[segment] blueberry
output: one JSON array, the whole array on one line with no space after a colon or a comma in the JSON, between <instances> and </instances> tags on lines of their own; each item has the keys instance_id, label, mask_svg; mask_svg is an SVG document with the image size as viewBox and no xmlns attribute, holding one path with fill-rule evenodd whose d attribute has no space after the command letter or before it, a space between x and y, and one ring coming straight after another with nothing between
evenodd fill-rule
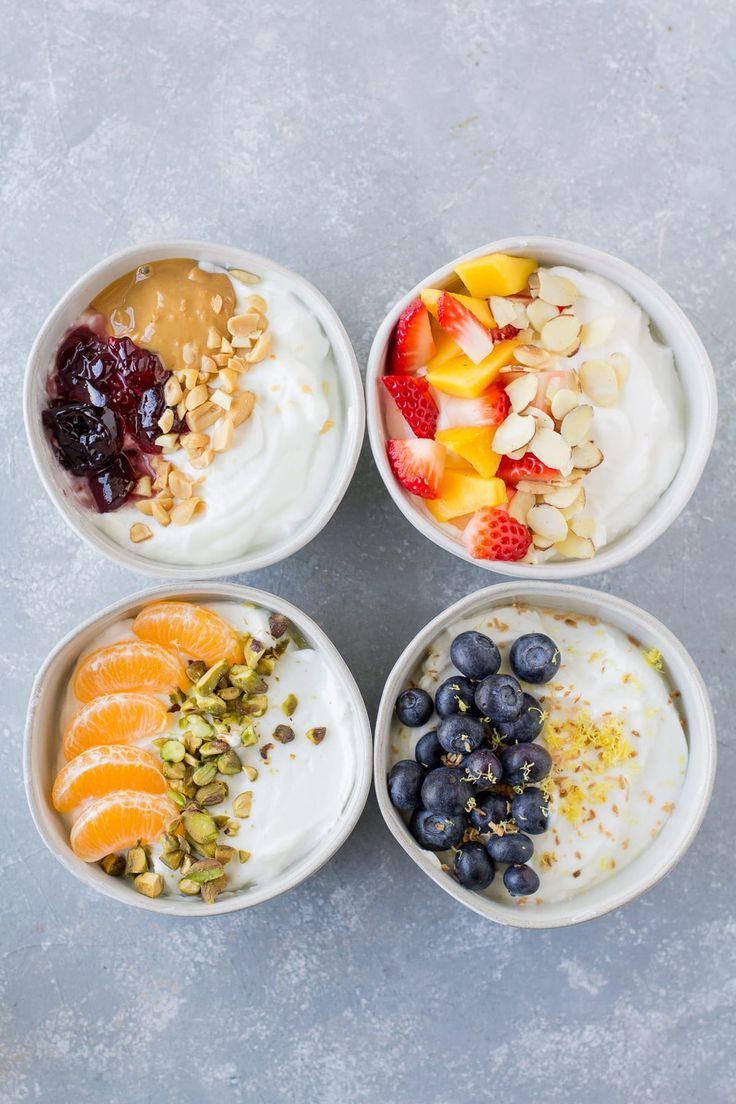
<instances>
[{"instance_id":1,"label":"blueberry","mask_svg":"<svg viewBox=\"0 0 736 1104\"><path fill-rule=\"evenodd\" d=\"M434 710L432 698L427 692L419 688L411 688L404 691L398 696L395 707L397 716L401 723L408 727L420 727L428 722Z\"/></svg>"},{"instance_id":2,"label":"blueberry","mask_svg":"<svg viewBox=\"0 0 736 1104\"><path fill-rule=\"evenodd\" d=\"M482 791L490 789L492 785L500 781L502 774L502 766L500 760L489 747L480 747L467 756L463 763L465 778L472 783L477 791Z\"/></svg>"},{"instance_id":3,"label":"blueberry","mask_svg":"<svg viewBox=\"0 0 736 1104\"><path fill-rule=\"evenodd\" d=\"M499 824L509 819L510 814L508 800L503 794L494 792L484 792L477 795L475 807L470 811L470 821L472 826L483 832L488 832L490 824Z\"/></svg>"},{"instance_id":4,"label":"blueberry","mask_svg":"<svg viewBox=\"0 0 736 1104\"><path fill-rule=\"evenodd\" d=\"M520 833L506 834L499 836L491 834L486 846L489 854L494 861L499 863L516 864L526 863L532 855L534 848L532 840L526 834Z\"/></svg>"},{"instance_id":5,"label":"blueberry","mask_svg":"<svg viewBox=\"0 0 736 1104\"><path fill-rule=\"evenodd\" d=\"M410 831L421 847L433 851L442 851L458 845L464 836L468 822L464 815L455 815L439 812L431 812L425 809L419 809L413 814L410 825Z\"/></svg>"},{"instance_id":6,"label":"blueberry","mask_svg":"<svg viewBox=\"0 0 736 1104\"><path fill-rule=\"evenodd\" d=\"M554 677L560 666L561 658L559 650L553 640L545 634L537 633L530 633L521 636L514 642L510 650L509 661L512 669L517 676L527 682L538 684L547 683Z\"/></svg>"},{"instance_id":7,"label":"blueberry","mask_svg":"<svg viewBox=\"0 0 736 1104\"><path fill-rule=\"evenodd\" d=\"M443 765L442 758L444 751L439 741L436 730L430 730L423 735L418 741L415 748L415 755L416 761L429 770Z\"/></svg>"},{"instance_id":8,"label":"blueberry","mask_svg":"<svg viewBox=\"0 0 736 1104\"><path fill-rule=\"evenodd\" d=\"M538 700L528 693L524 693L521 713L514 721L500 722L494 725L494 730L505 743L528 743L533 741L540 733L543 727L543 709Z\"/></svg>"},{"instance_id":9,"label":"blueberry","mask_svg":"<svg viewBox=\"0 0 736 1104\"><path fill-rule=\"evenodd\" d=\"M551 757L545 748L538 744L522 744L510 745L500 753L500 759L502 766L504 780L513 786L524 785L542 780L549 774L552 764Z\"/></svg>"},{"instance_id":10,"label":"blueberry","mask_svg":"<svg viewBox=\"0 0 736 1104\"><path fill-rule=\"evenodd\" d=\"M495 866L484 846L476 841L461 845L456 853L454 867L456 876L460 884L466 888L476 890L485 889L492 882L495 872Z\"/></svg>"},{"instance_id":11,"label":"blueberry","mask_svg":"<svg viewBox=\"0 0 736 1104\"><path fill-rule=\"evenodd\" d=\"M475 689L472 683L463 676L456 675L444 681L438 688L435 695L435 707L438 714L442 718L457 714L463 715L469 712L475 713L474 694Z\"/></svg>"},{"instance_id":12,"label":"blueberry","mask_svg":"<svg viewBox=\"0 0 736 1104\"><path fill-rule=\"evenodd\" d=\"M485 729L482 722L476 717L467 715L463 716L456 714L442 720L439 725L437 731L439 741L446 752L464 755L468 754L480 746L485 738Z\"/></svg>"},{"instance_id":13,"label":"blueberry","mask_svg":"<svg viewBox=\"0 0 736 1104\"><path fill-rule=\"evenodd\" d=\"M495 723L512 721L518 719L523 707L523 692L516 679L511 676L502 674L497 674L486 677L476 688L475 697L476 705L481 715L489 718Z\"/></svg>"},{"instance_id":14,"label":"blueberry","mask_svg":"<svg viewBox=\"0 0 736 1104\"><path fill-rule=\"evenodd\" d=\"M507 867L503 875L504 884L510 895L515 897L531 895L538 890L540 883L538 875L528 865L516 864Z\"/></svg>"},{"instance_id":15,"label":"blueberry","mask_svg":"<svg viewBox=\"0 0 736 1104\"><path fill-rule=\"evenodd\" d=\"M435 769L427 774L421 788L421 803L425 808L434 812L441 812L457 815L464 813L467 803L473 794L473 787L464 780L464 773L462 768L453 768L441 767Z\"/></svg>"},{"instance_id":16,"label":"blueberry","mask_svg":"<svg viewBox=\"0 0 736 1104\"><path fill-rule=\"evenodd\" d=\"M424 768L418 763L412 760L403 760L395 763L388 776L388 789L391 802L398 809L408 812L413 811L419 804L419 794L425 774Z\"/></svg>"},{"instance_id":17,"label":"blueberry","mask_svg":"<svg viewBox=\"0 0 736 1104\"><path fill-rule=\"evenodd\" d=\"M518 827L528 834L536 835L545 832L549 823L549 800L546 794L536 787L529 787L521 793L514 796L512 800L512 816Z\"/></svg>"},{"instance_id":18,"label":"blueberry","mask_svg":"<svg viewBox=\"0 0 736 1104\"><path fill-rule=\"evenodd\" d=\"M498 649L493 641L485 635L476 631L467 631L458 635L451 644L450 653L451 659L455 667L470 679L478 681L490 675L497 673L501 664L501 657Z\"/></svg>"}]
</instances>

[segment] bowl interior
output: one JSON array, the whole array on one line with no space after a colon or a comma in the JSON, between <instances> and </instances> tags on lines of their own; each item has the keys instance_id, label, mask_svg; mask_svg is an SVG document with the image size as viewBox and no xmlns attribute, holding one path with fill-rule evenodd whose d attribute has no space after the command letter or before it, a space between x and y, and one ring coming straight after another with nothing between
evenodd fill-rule
<instances>
[{"instance_id":1,"label":"bowl interior","mask_svg":"<svg viewBox=\"0 0 736 1104\"><path fill-rule=\"evenodd\" d=\"M397 662L388 679L379 708L375 740L375 785L381 811L392 833L414 861L442 888L471 909L497 922L532 928L558 927L597 917L631 900L663 877L689 846L705 814L712 788L715 765L715 735L713 718L705 687L694 663L678 639L650 615L619 598L577 587L532 582L501 584L476 592L442 613L413 639ZM681 695L678 702L690 751L683 788L675 810L648 848L631 863L571 900L524 907L497 902L464 888L442 869L436 856L419 848L388 796L386 777L390 768L395 699L422 663L427 647L441 631L456 620L518 600L529 604L592 615L617 627L646 646L659 648L664 658L669 682Z\"/></svg>"},{"instance_id":2,"label":"bowl interior","mask_svg":"<svg viewBox=\"0 0 736 1104\"><path fill-rule=\"evenodd\" d=\"M659 285L634 267L606 253L570 242L543 237L518 237L489 243L443 266L420 283L391 309L378 330L371 350L366 380L369 435L374 457L387 488L404 515L430 540L478 567L521 578L567 579L598 573L627 561L662 534L681 512L693 492L707 460L714 436L716 419L716 393L712 369L706 350L686 316L672 299ZM532 565L481 561L469 557L460 540L439 524L415 498L404 491L393 476L386 455L387 430L380 398L380 376L384 373L391 335L401 312L426 286L452 287L458 283L454 268L462 260L492 252L507 252L522 256L532 256L544 265L563 264L597 273L622 287L650 315L654 336L672 349L685 398L685 448L683 460L673 481L649 514L635 528L599 550L594 559Z\"/></svg>"},{"instance_id":3,"label":"bowl interior","mask_svg":"<svg viewBox=\"0 0 736 1104\"><path fill-rule=\"evenodd\" d=\"M371 778L371 739L369 722L359 690L341 656L318 626L295 607L268 593L239 585L213 584L183 590L169 587L146 591L115 604L78 627L55 647L36 677L30 700L24 751L24 772L28 799L37 828L47 846L62 864L84 883L123 903L172 915L200 916L236 910L260 903L290 889L320 868L342 846L354 827L365 803ZM287 616L323 658L350 705L354 771L351 789L334 832L318 840L315 846L272 880L230 893L225 892L213 905L166 895L153 901L140 895L122 880L106 875L96 863L86 863L77 858L70 848L67 828L51 804L50 795L57 766L60 740L59 716L65 690L77 660L104 629L122 617L135 616L149 601L170 598L203 602L231 599L253 603Z\"/></svg>"},{"instance_id":4,"label":"bowl interior","mask_svg":"<svg viewBox=\"0 0 736 1104\"><path fill-rule=\"evenodd\" d=\"M330 519L350 481L359 455L364 425L364 397L358 366L349 338L333 308L320 292L302 277L265 258L230 246L180 240L136 246L106 259L82 277L61 299L45 322L32 349L26 371L24 406L26 429L37 470L51 499L77 534L116 561L145 574L178 578L211 577L257 569L282 560L312 539ZM278 542L236 558L211 564L170 564L143 557L132 548L122 548L93 524L89 512L81 507L71 489L67 475L56 460L41 423L41 413L46 401L46 382L60 341L100 289L147 260L159 260L183 256L248 270L262 276L274 275L283 280L319 321L332 346L343 414L339 456L318 509Z\"/></svg>"}]
</instances>

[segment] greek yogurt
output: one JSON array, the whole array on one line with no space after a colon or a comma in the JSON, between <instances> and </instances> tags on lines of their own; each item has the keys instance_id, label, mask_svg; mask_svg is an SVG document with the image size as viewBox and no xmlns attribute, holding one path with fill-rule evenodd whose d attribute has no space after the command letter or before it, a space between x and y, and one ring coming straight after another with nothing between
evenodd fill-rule
<instances>
[{"instance_id":1,"label":"greek yogurt","mask_svg":"<svg viewBox=\"0 0 736 1104\"><path fill-rule=\"evenodd\" d=\"M227 738L231 746L238 749L242 764L257 769L257 779L250 781L245 771L227 777L229 796L222 804L209 808L212 815L229 814L232 803L242 792L252 791L251 816L240 821L238 836L221 840L251 855L242 866L236 859L227 865L228 886L224 896L270 883L319 847L335 829L351 796L356 778L353 713L338 683L322 656L311 647L291 643L279 660L273 675L268 678L268 710L254 722L259 736L258 744L243 749L236 734ZM275 643L269 631L268 611L249 605L226 601L207 603L207 608L232 625L239 632L248 632L270 647ZM131 619L122 619L107 627L85 650L85 656L95 649L125 640L136 640ZM160 847L152 846L153 869L164 877L168 893L179 897L177 882L181 875L160 862ZM72 690L72 674L59 717L59 741L71 717L82 707ZM276 726L288 720L297 738L283 745L270 736ZM326 727L324 740L315 746L305 736L307 729ZM286 718L282 706L287 696L294 694L298 703L292 717ZM178 714L172 713L170 727L160 736L179 737ZM82 809L63 816L69 829ZM158 748L151 742L141 743L158 757ZM270 743L266 763L258 750ZM60 753L56 766L59 770L65 763Z\"/></svg>"},{"instance_id":2,"label":"greek yogurt","mask_svg":"<svg viewBox=\"0 0 736 1104\"><path fill-rule=\"evenodd\" d=\"M518 605L495 608L456 623L436 637L415 677L416 683L433 695L441 682L455 672L449 656L452 639L470 628L484 633L494 639L502 655L502 671L508 672L508 652L514 640L525 633L540 632L552 638L559 647L562 662L555 678L548 685L524 687L540 700L547 715L538 743L547 748L553 760L552 772L541 785L549 795L550 823L546 832L532 837L535 851L529 863L541 878L536 903L567 901L620 871L645 850L675 810L687 767L688 751L682 720L657 653L647 653L640 644L610 625L586 616ZM416 730L397 725L392 738L393 762L413 757L417 740L437 724L436 719ZM509 905L499 872L484 894ZM452 866L452 854L440 854L439 861Z\"/></svg>"}]
</instances>

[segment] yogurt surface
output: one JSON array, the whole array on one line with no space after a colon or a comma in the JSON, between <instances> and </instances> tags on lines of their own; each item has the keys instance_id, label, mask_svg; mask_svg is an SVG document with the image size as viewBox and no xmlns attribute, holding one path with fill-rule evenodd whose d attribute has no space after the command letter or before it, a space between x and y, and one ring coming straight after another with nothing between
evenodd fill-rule
<instances>
[{"instance_id":1,"label":"yogurt surface","mask_svg":"<svg viewBox=\"0 0 736 1104\"><path fill-rule=\"evenodd\" d=\"M580 615L522 606L502 606L456 623L436 638L414 680L432 695L443 680L455 672L449 653L451 642L459 633L473 628L492 637L502 654L502 671L509 672L508 655L512 642L521 634L542 631L556 642L563 658L555 680L543 686L522 685L541 701L547 715L544 729L536 742L546 747L553 759L552 773L541 785L550 796L550 826L545 833L533 836L534 854L529 863L539 875L541 885L533 900L550 903L570 899L621 870L643 852L676 808L687 765L688 749L682 722L665 675L653 667L642 646L611 625ZM406 729L395 721L393 762L413 756L418 737L438 724L436 717L421 729ZM501 868L484 894L500 902L514 904L502 885ZM452 855L446 852L439 860L452 866Z\"/></svg>"},{"instance_id":2,"label":"yogurt surface","mask_svg":"<svg viewBox=\"0 0 736 1104\"><path fill-rule=\"evenodd\" d=\"M235 859L226 866L228 885L222 896L269 882L313 851L335 828L352 792L356 774L353 715L339 684L322 657L312 647L299 648L292 642L268 679L268 710L253 722L259 735L258 745L243 748L238 737L231 734L228 743L238 749L243 765L255 767L259 776L251 782L244 771L227 777L229 797L220 805L209 808L212 815L229 814L232 801L240 792L252 791L251 817L241 820L239 835L221 841L251 853L250 859L242 865ZM242 632L247 631L270 646L274 643L268 628L269 611L236 602L210 602L205 606ZM86 647L84 655L104 646L124 640L135 640L131 618L115 622ZM59 721L59 744L67 723L83 704L76 699L70 679ZM168 892L179 897L177 883L181 875L158 860L159 846L152 847L155 870L165 878ZM297 737L291 743L281 744L270 736L276 726L288 720ZM314 745L304 736L307 728L324 726L328 730L322 743ZM285 716L281 705L289 694L295 694L299 703L291 719ZM179 736L178 713L173 713L170 726L162 736ZM270 742L269 763L263 761L258 748ZM140 743L158 757L158 749L150 740ZM69 828L80 812L63 817ZM60 751L56 770L65 764Z\"/></svg>"}]
</instances>

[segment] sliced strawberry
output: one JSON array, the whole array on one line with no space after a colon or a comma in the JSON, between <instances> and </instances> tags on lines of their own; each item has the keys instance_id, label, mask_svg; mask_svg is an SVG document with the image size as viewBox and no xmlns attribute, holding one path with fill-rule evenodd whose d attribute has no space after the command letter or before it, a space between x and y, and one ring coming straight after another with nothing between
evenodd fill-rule
<instances>
[{"instance_id":1,"label":"sliced strawberry","mask_svg":"<svg viewBox=\"0 0 736 1104\"><path fill-rule=\"evenodd\" d=\"M497 426L505 419L510 411L510 401L505 391L505 384L497 380L476 399L461 399L438 392L437 396L440 404L440 416L441 428L453 428L459 426Z\"/></svg>"},{"instance_id":2,"label":"sliced strawberry","mask_svg":"<svg viewBox=\"0 0 736 1104\"><path fill-rule=\"evenodd\" d=\"M438 498L445 464L445 448L438 442L420 439L394 440L387 441L387 451L390 464L397 479L407 491L424 498Z\"/></svg>"},{"instance_id":3,"label":"sliced strawberry","mask_svg":"<svg viewBox=\"0 0 736 1104\"><path fill-rule=\"evenodd\" d=\"M482 507L475 512L464 533L464 542L471 555L475 558L502 561L515 561L523 559L529 548L532 538L530 530L524 525L509 515L506 509L499 507Z\"/></svg>"},{"instance_id":4,"label":"sliced strawberry","mask_svg":"<svg viewBox=\"0 0 736 1104\"><path fill-rule=\"evenodd\" d=\"M398 409L415 435L420 438L433 438L437 429L438 408L429 391L429 386L424 378L399 375L382 376L382 381L394 400Z\"/></svg>"},{"instance_id":5,"label":"sliced strawberry","mask_svg":"<svg viewBox=\"0 0 736 1104\"><path fill-rule=\"evenodd\" d=\"M508 340L517 336L520 331L520 329L512 324L508 324L501 328L495 327L489 331L494 344L501 341Z\"/></svg>"},{"instance_id":6,"label":"sliced strawberry","mask_svg":"<svg viewBox=\"0 0 736 1104\"><path fill-rule=\"evenodd\" d=\"M477 364L490 354L493 348L493 339L489 330L457 299L447 292L442 292L437 301L437 320L442 327L473 362Z\"/></svg>"},{"instance_id":7,"label":"sliced strawberry","mask_svg":"<svg viewBox=\"0 0 736 1104\"><path fill-rule=\"evenodd\" d=\"M496 475L509 484L516 485L520 480L539 481L544 481L560 479L560 470L548 467L531 452L527 452L517 461L505 455L501 461Z\"/></svg>"},{"instance_id":8,"label":"sliced strawberry","mask_svg":"<svg viewBox=\"0 0 736 1104\"><path fill-rule=\"evenodd\" d=\"M406 307L399 318L394 331L390 360L390 371L395 374L412 374L425 365L435 355L435 345L431 330L429 316L426 306L420 299L416 299Z\"/></svg>"}]
</instances>

